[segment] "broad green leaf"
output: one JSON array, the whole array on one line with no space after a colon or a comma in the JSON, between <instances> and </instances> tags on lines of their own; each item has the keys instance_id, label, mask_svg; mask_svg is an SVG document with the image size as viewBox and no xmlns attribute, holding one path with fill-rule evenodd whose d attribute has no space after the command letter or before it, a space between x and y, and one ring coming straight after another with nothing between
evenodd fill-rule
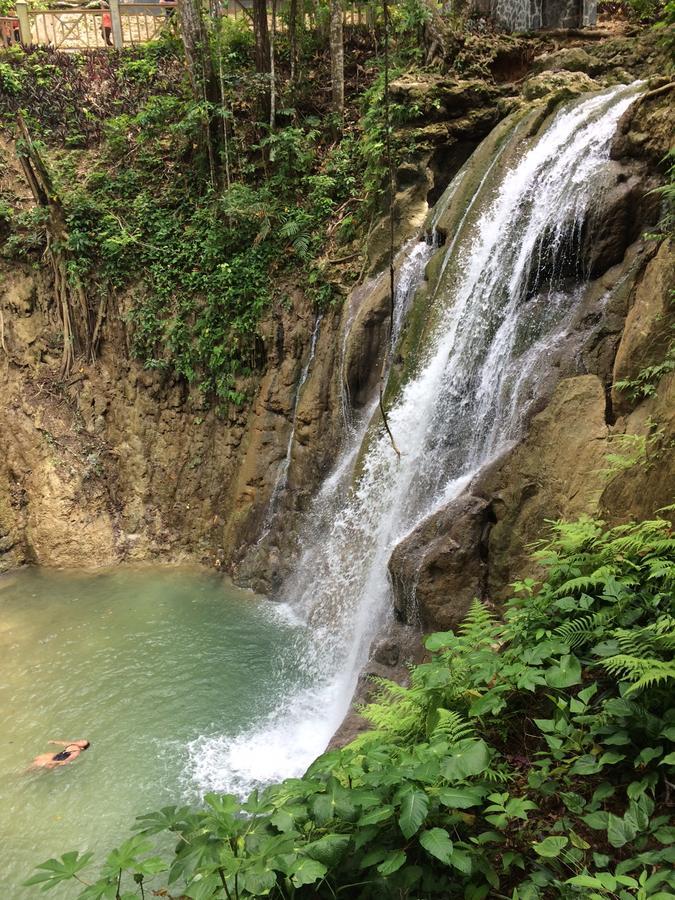
<instances>
[{"instance_id":1,"label":"broad green leaf","mask_svg":"<svg viewBox=\"0 0 675 900\"><path fill-rule=\"evenodd\" d=\"M465 875L470 875L473 870L472 856L469 853L456 847L454 847L450 862L452 866Z\"/></svg>"},{"instance_id":2,"label":"broad green leaf","mask_svg":"<svg viewBox=\"0 0 675 900\"><path fill-rule=\"evenodd\" d=\"M371 825L379 823L391 817L393 813L393 807L388 805L370 810L362 816L358 821L359 826Z\"/></svg>"},{"instance_id":3,"label":"broad green leaf","mask_svg":"<svg viewBox=\"0 0 675 900\"><path fill-rule=\"evenodd\" d=\"M573 831L569 832L570 841L575 848L584 850L589 849L591 845L584 839Z\"/></svg>"},{"instance_id":4,"label":"broad green leaf","mask_svg":"<svg viewBox=\"0 0 675 900\"><path fill-rule=\"evenodd\" d=\"M53 885L72 878L85 867L86 867L92 858L93 853L88 852L81 855L76 851L69 851L58 859L51 858L35 868L43 870L23 883L27 886L48 882ZM49 889L46 885L44 889Z\"/></svg>"},{"instance_id":5,"label":"broad green leaf","mask_svg":"<svg viewBox=\"0 0 675 900\"><path fill-rule=\"evenodd\" d=\"M568 844L568 838L564 836L560 836L550 835L542 841L534 843L533 848L537 854L546 858L556 858Z\"/></svg>"},{"instance_id":6,"label":"broad green leaf","mask_svg":"<svg viewBox=\"0 0 675 900\"><path fill-rule=\"evenodd\" d=\"M109 855L107 859L103 870L105 875L115 873L121 870L132 869L139 861L139 857L149 852L153 849L153 844L142 837L141 835L136 835L123 843L120 847L113 850Z\"/></svg>"},{"instance_id":7,"label":"broad green leaf","mask_svg":"<svg viewBox=\"0 0 675 900\"><path fill-rule=\"evenodd\" d=\"M455 634L451 631L447 632L439 632L431 634L425 641L425 648L431 651L437 651L446 648L456 640Z\"/></svg>"},{"instance_id":8,"label":"broad green leaf","mask_svg":"<svg viewBox=\"0 0 675 900\"><path fill-rule=\"evenodd\" d=\"M167 863L161 858L157 856L153 856L140 861L136 862L134 866L134 872L148 876L153 876L168 869Z\"/></svg>"},{"instance_id":9,"label":"broad green leaf","mask_svg":"<svg viewBox=\"0 0 675 900\"><path fill-rule=\"evenodd\" d=\"M589 875L582 875L573 876L564 883L580 887L598 888L603 887L597 878Z\"/></svg>"},{"instance_id":10,"label":"broad green leaf","mask_svg":"<svg viewBox=\"0 0 675 900\"><path fill-rule=\"evenodd\" d=\"M611 813L608 816L607 835L608 841L613 847L618 848L622 847L635 838L638 832L636 824L628 819L619 817Z\"/></svg>"},{"instance_id":11,"label":"broad green leaf","mask_svg":"<svg viewBox=\"0 0 675 900\"><path fill-rule=\"evenodd\" d=\"M300 887L304 885L312 884L324 877L327 871L327 867L316 860L304 857L299 859L293 869L292 876L292 881L295 887Z\"/></svg>"},{"instance_id":12,"label":"broad green leaf","mask_svg":"<svg viewBox=\"0 0 675 900\"><path fill-rule=\"evenodd\" d=\"M609 751L602 754L599 759L599 764L603 766L606 765L614 765L620 762L626 758L625 754L621 754L613 751Z\"/></svg>"},{"instance_id":13,"label":"broad green leaf","mask_svg":"<svg viewBox=\"0 0 675 900\"><path fill-rule=\"evenodd\" d=\"M320 825L325 825L334 818L335 809L331 798L325 794L319 794L314 799L312 803L312 813L316 821Z\"/></svg>"},{"instance_id":14,"label":"broad green leaf","mask_svg":"<svg viewBox=\"0 0 675 900\"><path fill-rule=\"evenodd\" d=\"M273 889L277 882L276 874L272 871L261 865L244 872L241 880L245 889L253 896L259 896L267 894Z\"/></svg>"},{"instance_id":15,"label":"broad green leaf","mask_svg":"<svg viewBox=\"0 0 675 900\"><path fill-rule=\"evenodd\" d=\"M662 826L655 831L653 837L663 845L675 845L675 827L667 826Z\"/></svg>"},{"instance_id":16,"label":"broad green leaf","mask_svg":"<svg viewBox=\"0 0 675 900\"><path fill-rule=\"evenodd\" d=\"M350 842L350 838L348 835L336 834L328 834L317 840L306 845L304 849L308 855L329 867L337 864L344 855Z\"/></svg>"},{"instance_id":17,"label":"broad green leaf","mask_svg":"<svg viewBox=\"0 0 675 900\"><path fill-rule=\"evenodd\" d=\"M584 775L589 775L599 773L602 769L602 765L594 756L587 754L578 758L570 769L571 774Z\"/></svg>"},{"instance_id":18,"label":"broad green leaf","mask_svg":"<svg viewBox=\"0 0 675 900\"><path fill-rule=\"evenodd\" d=\"M571 654L561 656L559 664L548 669L546 673L546 682L550 687L562 689L580 683L581 679L581 664L577 657Z\"/></svg>"},{"instance_id":19,"label":"broad green leaf","mask_svg":"<svg viewBox=\"0 0 675 900\"><path fill-rule=\"evenodd\" d=\"M647 765L655 759L660 758L663 754L663 747L659 745L655 747L644 747L636 757L635 756L634 764L636 768L643 765Z\"/></svg>"},{"instance_id":20,"label":"broad green leaf","mask_svg":"<svg viewBox=\"0 0 675 900\"><path fill-rule=\"evenodd\" d=\"M209 900L216 895L216 892L220 890L221 884L219 876L214 874L210 874L205 876L197 878L189 884L184 894L192 900Z\"/></svg>"},{"instance_id":21,"label":"broad green leaf","mask_svg":"<svg viewBox=\"0 0 675 900\"><path fill-rule=\"evenodd\" d=\"M78 900L115 900L117 891L117 885L116 881L111 881L104 879L87 886L78 896Z\"/></svg>"},{"instance_id":22,"label":"broad green leaf","mask_svg":"<svg viewBox=\"0 0 675 900\"><path fill-rule=\"evenodd\" d=\"M419 837L419 841L426 851L438 859L446 865L450 864L453 851L453 844L449 837L448 832L441 828L432 828L421 833Z\"/></svg>"},{"instance_id":23,"label":"broad green leaf","mask_svg":"<svg viewBox=\"0 0 675 900\"><path fill-rule=\"evenodd\" d=\"M608 782L602 782L594 792L591 799L591 804L595 805L600 803L606 799L613 796L615 792L615 787Z\"/></svg>"},{"instance_id":24,"label":"broad green leaf","mask_svg":"<svg viewBox=\"0 0 675 900\"><path fill-rule=\"evenodd\" d=\"M387 876L397 871L406 861L406 852L399 850L388 855L377 867L377 871L383 876Z\"/></svg>"},{"instance_id":25,"label":"broad green leaf","mask_svg":"<svg viewBox=\"0 0 675 900\"><path fill-rule=\"evenodd\" d=\"M409 788L401 795L400 807L399 826L406 840L416 833L426 818L429 804L429 799L425 792L413 788Z\"/></svg>"},{"instance_id":26,"label":"broad green leaf","mask_svg":"<svg viewBox=\"0 0 675 900\"><path fill-rule=\"evenodd\" d=\"M444 805L451 808L461 809L470 808L481 804L485 793L483 788L466 786L455 788L451 787L443 788L439 791L438 797L440 802Z\"/></svg>"},{"instance_id":27,"label":"broad green leaf","mask_svg":"<svg viewBox=\"0 0 675 900\"><path fill-rule=\"evenodd\" d=\"M606 830L608 823L608 813L604 811L597 811L582 817L582 821L591 828L595 830Z\"/></svg>"},{"instance_id":28,"label":"broad green leaf","mask_svg":"<svg viewBox=\"0 0 675 900\"><path fill-rule=\"evenodd\" d=\"M187 819L191 814L191 810L187 807L178 808L173 806L167 806L158 811L145 815L137 817L137 824L134 829L146 835L154 834L169 830L173 830Z\"/></svg>"},{"instance_id":29,"label":"broad green leaf","mask_svg":"<svg viewBox=\"0 0 675 900\"><path fill-rule=\"evenodd\" d=\"M286 810L278 810L271 816L270 821L273 826L283 833L293 830L295 823L293 818Z\"/></svg>"},{"instance_id":30,"label":"broad green leaf","mask_svg":"<svg viewBox=\"0 0 675 900\"><path fill-rule=\"evenodd\" d=\"M490 766L490 751L484 740L466 740L458 743L450 749L448 757L444 760L441 770L443 777L449 781L459 781L483 772Z\"/></svg>"},{"instance_id":31,"label":"broad green leaf","mask_svg":"<svg viewBox=\"0 0 675 900\"><path fill-rule=\"evenodd\" d=\"M611 873L601 872L596 874L596 878L600 883L601 887L609 891L614 892L617 886L617 880Z\"/></svg>"}]
</instances>

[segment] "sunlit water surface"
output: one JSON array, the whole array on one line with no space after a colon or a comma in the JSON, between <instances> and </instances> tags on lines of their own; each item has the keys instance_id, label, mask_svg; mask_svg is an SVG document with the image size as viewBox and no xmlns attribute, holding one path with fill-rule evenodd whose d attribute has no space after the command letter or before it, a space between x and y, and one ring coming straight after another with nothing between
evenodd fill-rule
<instances>
[{"instance_id":1,"label":"sunlit water surface","mask_svg":"<svg viewBox=\"0 0 675 900\"><path fill-rule=\"evenodd\" d=\"M284 696L297 687L294 661L303 641L303 631L277 606L208 575L187 569L121 569L101 574L78 575L28 570L0 579L0 840L3 852L0 867L0 897L15 900L43 896L37 888L20 887L36 863L74 848L94 850L98 858L128 835L135 816L174 802L198 800L202 785L196 782L191 749L206 736L217 735L222 740L245 731L272 714ZM50 771L25 774L33 756L48 751L47 740L89 739L93 746L72 764ZM46 896L73 897L77 892L67 888Z\"/></svg>"}]
</instances>

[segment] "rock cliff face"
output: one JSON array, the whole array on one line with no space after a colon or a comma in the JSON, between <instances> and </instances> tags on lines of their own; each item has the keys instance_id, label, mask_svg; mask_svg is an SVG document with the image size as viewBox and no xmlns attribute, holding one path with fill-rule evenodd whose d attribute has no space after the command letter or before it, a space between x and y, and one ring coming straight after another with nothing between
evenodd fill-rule
<instances>
[{"instance_id":1,"label":"rock cliff face","mask_svg":"<svg viewBox=\"0 0 675 900\"><path fill-rule=\"evenodd\" d=\"M628 248L624 262L609 270L589 292L601 306L584 304L571 330L572 345L561 349L550 377L556 384L543 409L532 419L526 439L478 475L464 494L426 521L397 547L390 562L398 619L426 630L455 627L461 620L474 596L497 604L507 596L511 582L534 574L528 549L545 535L547 521L593 515L612 523L651 517L672 502L675 495L675 376L669 372L655 382L653 395L638 405L616 388L617 375L630 377L665 356L664 341L672 331L672 291L675 286L672 251L668 240L658 245L644 243ZM585 318L597 323L580 343Z\"/></svg>"},{"instance_id":2,"label":"rock cliff face","mask_svg":"<svg viewBox=\"0 0 675 900\"><path fill-rule=\"evenodd\" d=\"M231 571L244 582L272 592L286 573L295 548L296 524L332 462L343 438L345 413L364 407L377 388L388 329L388 278L378 275L386 255L387 225L375 227L368 246L370 278L351 293L341 309L327 310L319 325L313 361L298 395L298 383L309 358L317 316L304 296L294 288L289 308L271 310L259 329L267 360L265 371L245 386L251 401L242 409L216 410L180 379L143 368L131 358L125 316L131 295L111 297L98 360L83 364L65 384L54 378L59 337L50 309L49 275L18 260L0 259L0 571L27 562L57 566L104 566L122 560L197 560ZM667 87L662 81L622 122L615 146L615 180L588 236L585 253L594 278L565 344L559 349L550 380L527 440L480 478L459 502L422 526L395 553L391 563L401 618L430 628L452 623L475 594L499 599L506 583L521 571L527 541L540 535L543 519L597 509L608 515L648 514L666 497L665 460L671 450L666 386L636 409L614 384L632 376L663 353L670 278L668 247L640 239L641 225L655 219L659 199L651 193L672 125ZM438 75L403 77L392 85L393 100L408 112L397 136L411 151L397 171L396 240L399 245L423 224L428 208L484 137L509 113L545 115L562 99L660 66L653 45L636 53L634 43L553 49L545 43L538 44L536 70L522 83L533 54L523 52L512 79L496 55L485 76L454 80ZM648 476L627 467L605 482L599 474L606 452L625 432L643 437L657 485L647 488ZM412 311L393 382L405 377L405 361L424 330L423 291ZM9 147L0 148L14 190L22 190Z\"/></svg>"}]
</instances>

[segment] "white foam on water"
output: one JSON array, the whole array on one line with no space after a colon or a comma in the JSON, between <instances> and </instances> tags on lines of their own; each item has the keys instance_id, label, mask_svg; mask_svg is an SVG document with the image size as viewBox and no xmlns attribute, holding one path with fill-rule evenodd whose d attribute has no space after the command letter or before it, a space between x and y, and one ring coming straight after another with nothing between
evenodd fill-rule
<instances>
[{"instance_id":1,"label":"white foam on water","mask_svg":"<svg viewBox=\"0 0 675 900\"><path fill-rule=\"evenodd\" d=\"M315 501L302 536L302 554L284 589L285 602L306 624L306 642L299 642L294 662L303 685L293 696L285 696L281 682L277 711L241 734L202 736L192 744L188 774L199 791L214 789L244 794L254 786L301 774L326 745L346 712L374 636L391 613L391 591L387 567L393 548L428 514L456 497L479 469L518 438L527 412L536 397L544 358L564 333L566 321L581 295L586 274L575 267L581 229L603 188L610 146L619 118L637 96L640 85L620 86L569 105L554 116L534 144L515 130L510 141L518 161L502 175L495 190L496 160L492 160L454 235L444 250L443 271L454 273L441 281L433 299L440 314L413 376L387 415L401 458L377 420L370 426L365 453L361 449L369 419L363 417ZM422 277L427 258L419 245L409 245L399 278L397 326ZM439 202L445 209L457 187L456 182ZM358 479L352 483L356 458L362 463Z\"/></svg>"}]
</instances>

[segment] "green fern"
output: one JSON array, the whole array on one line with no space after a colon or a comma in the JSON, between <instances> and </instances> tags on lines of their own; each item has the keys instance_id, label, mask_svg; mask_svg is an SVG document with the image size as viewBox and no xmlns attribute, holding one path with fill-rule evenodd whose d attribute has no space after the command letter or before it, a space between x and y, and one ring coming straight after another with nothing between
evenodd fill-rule
<instances>
[{"instance_id":1,"label":"green fern","mask_svg":"<svg viewBox=\"0 0 675 900\"><path fill-rule=\"evenodd\" d=\"M554 596L563 596L580 592L587 592L599 586L603 586L609 578L617 573L617 566L603 565L588 575L582 575L565 581L558 589L554 591Z\"/></svg>"},{"instance_id":2,"label":"green fern","mask_svg":"<svg viewBox=\"0 0 675 900\"><path fill-rule=\"evenodd\" d=\"M436 711L437 723L430 735L431 742L443 740L451 746L463 740L477 736L473 727L462 715L454 711L441 708Z\"/></svg>"},{"instance_id":3,"label":"green fern","mask_svg":"<svg viewBox=\"0 0 675 900\"><path fill-rule=\"evenodd\" d=\"M474 599L464 620L458 629L462 639L468 647L477 648L488 646L494 642L497 629L496 618L480 600Z\"/></svg>"},{"instance_id":4,"label":"green fern","mask_svg":"<svg viewBox=\"0 0 675 900\"><path fill-rule=\"evenodd\" d=\"M626 693L635 693L645 688L651 688L675 678L675 661L669 661L619 654L603 660L601 664L612 676L619 677L633 683Z\"/></svg>"},{"instance_id":5,"label":"green fern","mask_svg":"<svg viewBox=\"0 0 675 900\"><path fill-rule=\"evenodd\" d=\"M623 653L634 657L639 656L649 659L655 658L656 654L675 650L675 619L669 615L664 615L649 625L640 628L624 629L617 629L612 632L612 637L616 639Z\"/></svg>"},{"instance_id":6,"label":"green fern","mask_svg":"<svg viewBox=\"0 0 675 900\"><path fill-rule=\"evenodd\" d=\"M575 649L599 637L599 630L613 619L618 610L610 608L605 608L599 612L566 622L555 630L554 634L566 643L571 649Z\"/></svg>"}]
</instances>

